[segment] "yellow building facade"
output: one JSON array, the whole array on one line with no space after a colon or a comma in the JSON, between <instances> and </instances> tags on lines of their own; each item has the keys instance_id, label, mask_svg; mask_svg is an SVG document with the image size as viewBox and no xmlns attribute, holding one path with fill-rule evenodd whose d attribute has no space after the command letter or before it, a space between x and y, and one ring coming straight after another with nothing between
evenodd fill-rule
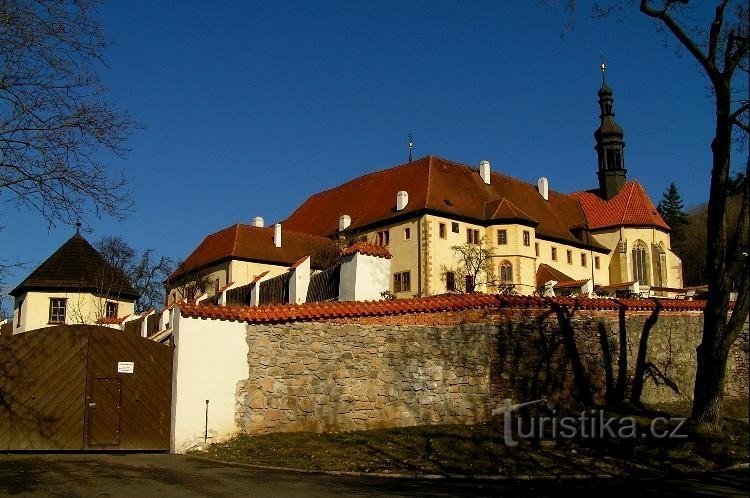
<instances>
[{"instance_id":1,"label":"yellow building facade","mask_svg":"<svg viewBox=\"0 0 750 498\"><path fill-rule=\"evenodd\" d=\"M140 296L122 272L108 264L102 257L78 232L38 267L9 294L15 298L13 317L13 334L21 333L45 327L66 324L95 324L105 322L118 322L135 313L135 302Z\"/></svg>"}]
</instances>

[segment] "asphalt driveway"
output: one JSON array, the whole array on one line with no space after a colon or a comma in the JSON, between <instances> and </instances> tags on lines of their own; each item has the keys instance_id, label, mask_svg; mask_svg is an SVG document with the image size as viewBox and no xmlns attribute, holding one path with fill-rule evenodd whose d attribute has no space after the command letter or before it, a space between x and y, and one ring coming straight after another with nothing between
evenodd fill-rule
<instances>
[{"instance_id":1,"label":"asphalt driveway","mask_svg":"<svg viewBox=\"0 0 750 498\"><path fill-rule=\"evenodd\" d=\"M210 496L414 496L507 496L555 496L572 491L581 496L601 496L603 492L613 495L668 496L747 496L749 482L747 470L702 475L696 478L675 477L671 478L576 480L503 481L427 480L339 476L277 472L227 465L181 455L150 454L0 454L0 495L37 496Z\"/></svg>"}]
</instances>

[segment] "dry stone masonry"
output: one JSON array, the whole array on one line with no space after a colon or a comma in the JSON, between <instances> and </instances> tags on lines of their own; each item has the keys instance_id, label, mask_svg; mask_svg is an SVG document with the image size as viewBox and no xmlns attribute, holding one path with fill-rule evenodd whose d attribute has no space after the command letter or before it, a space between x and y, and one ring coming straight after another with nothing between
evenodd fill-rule
<instances>
[{"instance_id":1,"label":"dry stone masonry","mask_svg":"<svg viewBox=\"0 0 750 498\"><path fill-rule=\"evenodd\" d=\"M703 314L697 311L627 312L582 310L568 316L573 342L568 342L559 317L548 309L485 309L454 312L428 313L274 324L247 325L248 379L237 384L235 420L245 433L264 433L278 431L342 431L427 424L472 423L490 420L492 410L506 398L523 401L544 397L556 406L575 406L580 400L580 382L587 382L597 402L620 390L626 400L630 395L642 331L651 323L642 400L650 404L691 399L695 370L695 350L700 338ZM726 391L728 397L748 398L748 340L746 331L736 343L730 360ZM571 365L575 355L583 368L583 378L576 378Z\"/></svg>"}]
</instances>

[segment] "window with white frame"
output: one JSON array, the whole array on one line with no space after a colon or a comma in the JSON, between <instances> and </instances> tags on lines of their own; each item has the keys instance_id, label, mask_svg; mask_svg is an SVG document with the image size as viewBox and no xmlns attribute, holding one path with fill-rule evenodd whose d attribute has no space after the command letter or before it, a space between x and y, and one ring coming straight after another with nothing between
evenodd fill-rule
<instances>
[{"instance_id":1,"label":"window with white frame","mask_svg":"<svg viewBox=\"0 0 750 498\"><path fill-rule=\"evenodd\" d=\"M118 314L118 310L119 306L117 302L107 301L105 307L105 317L108 318L117 318Z\"/></svg>"},{"instance_id":2,"label":"window with white frame","mask_svg":"<svg viewBox=\"0 0 750 498\"><path fill-rule=\"evenodd\" d=\"M66 319L66 315L67 299L63 298L50 298L49 317L49 324L64 324Z\"/></svg>"}]
</instances>

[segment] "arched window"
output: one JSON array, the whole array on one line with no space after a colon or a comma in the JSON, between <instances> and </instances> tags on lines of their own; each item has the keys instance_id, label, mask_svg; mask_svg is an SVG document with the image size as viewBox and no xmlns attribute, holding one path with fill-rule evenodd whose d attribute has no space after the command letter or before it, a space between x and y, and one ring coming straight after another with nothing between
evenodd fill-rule
<instances>
[{"instance_id":1,"label":"arched window","mask_svg":"<svg viewBox=\"0 0 750 498\"><path fill-rule=\"evenodd\" d=\"M648 257L646 247L644 243L640 241L637 241L634 246L632 251L633 263L633 275L635 280L642 284L649 285L648 272Z\"/></svg>"},{"instance_id":2,"label":"arched window","mask_svg":"<svg viewBox=\"0 0 750 498\"><path fill-rule=\"evenodd\" d=\"M506 260L500 264L500 281L503 283L513 283L512 266L510 262Z\"/></svg>"}]
</instances>

